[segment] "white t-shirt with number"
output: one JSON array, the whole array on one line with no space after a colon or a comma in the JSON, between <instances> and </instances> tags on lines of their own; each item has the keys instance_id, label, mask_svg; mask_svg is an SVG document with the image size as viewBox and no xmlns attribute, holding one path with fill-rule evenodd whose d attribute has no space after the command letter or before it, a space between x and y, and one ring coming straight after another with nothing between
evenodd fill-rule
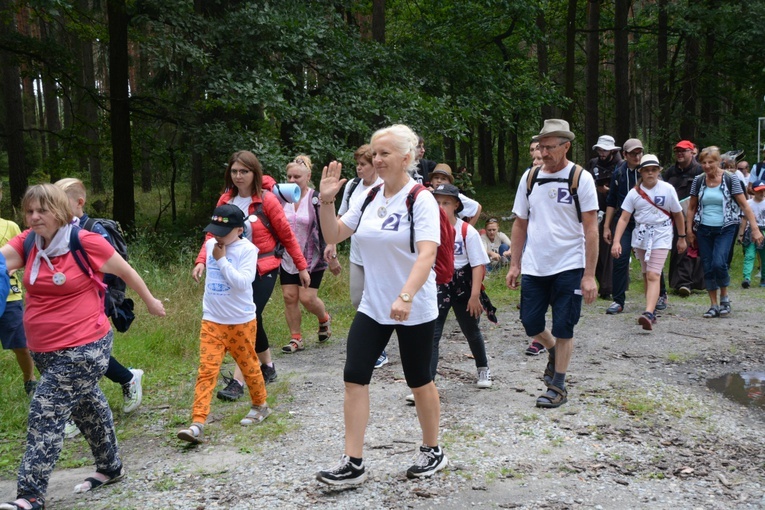
<instances>
[{"instance_id":1,"label":"white t-shirt with number","mask_svg":"<svg viewBox=\"0 0 765 510\"><path fill-rule=\"evenodd\" d=\"M479 233L473 226L467 224L467 240L463 239L462 232L464 221L458 218L455 226L454 269L459 269L469 264L471 268L474 267L489 264L489 259Z\"/></svg>"},{"instance_id":2,"label":"white t-shirt with number","mask_svg":"<svg viewBox=\"0 0 765 510\"><path fill-rule=\"evenodd\" d=\"M673 228L668 216L646 200L633 188L628 192L622 205L622 209L632 214L637 225L654 225L652 248L665 249L671 249L673 238ZM664 181L657 181L656 185L651 190L641 184L641 188L652 201L663 210L671 213L683 211L675 189L671 184ZM632 246L645 249L636 235L640 228L633 229Z\"/></svg>"},{"instance_id":3,"label":"white t-shirt with number","mask_svg":"<svg viewBox=\"0 0 765 510\"><path fill-rule=\"evenodd\" d=\"M344 188L343 198L340 207L338 211L338 215L343 216L350 208L352 203L359 201L362 203L366 197L369 189L383 183L382 179L378 177L370 186L365 185L363 180L360 180L349 200L348 196L353 180L349 180L346 184ZM352 236L350 243L350 254L349 258L352 263L359 265L363 265L360 252Z\"/></svg>"},{"instance_id":4,"label":"white t-shirt with number","mask_svg":"<svg viewBox=\"0 0 765 510\"><path fill-rule=\"evenodd\" d=\"M567 182L534 183L530 196L526 196L528 169L521 178L515 198L513 211L518 217L529 221L522 260L522 274L534 276L549 276L573 269L585 268L585 242L583 226L578 219L575 204L570 194ZM593 177L589 172L583 171L580 177L578 188L579 201L582 212L598 210L598 201ZM555 173L539 172L538 179L557 178L568 180L569 174L574 164L570 162L565 168Z\"/></svg>"},{"instance_id":5,"label":"white t-shirt with number","mask_svg":"<svg viewBox=\"0 0 765 510\"><path fill-rule=\"evenodd\" d=\"M410 252L410 222L407 216L406 197L416 182L411 179L400 191L390 198L384 196L385 184L360 216L360 209L363 201L352 201L350 208L340 220L352 230L357 230L353 235L364 262L364 290L358 311L367 315L380 324L402 324L390 317L391 306L400 294L418 256L416 243L420 241L431 241L440 244L440 223L438 206L431 192L422 191L413 204L415 253ZM427 281L413 297L411 312L404 325L415 325L435 320L438 315L435 278L435 272L431 269Z\"/></svg>"}]
</instances>

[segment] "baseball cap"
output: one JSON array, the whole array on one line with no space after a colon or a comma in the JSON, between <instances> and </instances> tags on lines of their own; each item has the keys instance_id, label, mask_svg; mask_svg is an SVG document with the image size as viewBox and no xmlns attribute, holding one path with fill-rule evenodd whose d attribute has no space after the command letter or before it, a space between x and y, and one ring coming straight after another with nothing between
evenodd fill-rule
<instances>
[{"instance_id":1,"label":"baseball cap","mask_svg":"<svg viewBox=\"0 0 765 510\"><path fill-rule=\"evenodd\" d=\"M225 204L215 208L212 215L210 224L203 230L216 236L221 237L227 236L234 228L244 227L245 217L243 211L236 206L231 204Z\"/></svg>"},{"instance_id":2,"label":"baseball cap","mask_svg":"<svg viewBox=\"0 0 765 510\"><path fill-rule=\"evenodd\" d=\"M758 191L765 190L765 180L757 180L757 181L753 183L752 188L753 191Z\"/></svg>"},{"instance_id":3,"label":"baseball cap","mask_svg":"<svg viewBox=\"0 0 765 510\"><path fill-rule=\"evenodd\" d=\"M451 196L456 198L459 204L455 212L459 213L464 207L461 200L459 196L460 193L458 188L451 184L439 184L433 191L433 195L440 195Z\"/></svg>"},{"instance_id":4,"label":"baseball cap","mask_svg":"<svg viewBox=\"0 0 765 510\"><path fill-rule=\"evenodd\" d=\"M681 140L681 141L677 143L674 147L676 149L693 150L695 147L693 143L687 140Z\"/></svg>"},{"instance_id":5,"label":"baseball cap","mask_svg":"<svg viewBox=\"0 0 765 510\"><path fill-rule=\"evenodd\" d=\"M623 147L623 152L629 153L637 149L644 149L642 143L639 139L635 138L631 138L624 142Z\"/></svg>"}]
</instances>

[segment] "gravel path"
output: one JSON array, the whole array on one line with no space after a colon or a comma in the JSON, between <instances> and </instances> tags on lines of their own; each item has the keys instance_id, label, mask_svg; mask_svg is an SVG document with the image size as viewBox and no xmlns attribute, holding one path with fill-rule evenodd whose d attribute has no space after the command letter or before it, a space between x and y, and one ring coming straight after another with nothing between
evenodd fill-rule
<instances>
[{"instance_id":1,"label":"gravel path","mask_svg":"<svg viewBox=\"0 0 765 510\"><path fill-rule=\"evenodd\" d=\"M138 508L166 509L355 508L584 508L706 509L765 508L765 411L736 404L706 389L705 379L736 371L765 370L765 343L761 334L763 290L733 291L734 314L729 319L701 319L704 305L674 297L654 332L644 332L635 323L636 312L608 317L602 313L608 303L601 301L586 308L578 329L569 382L569 403L553 411L534 408L535 397L544 390L540 378L547 355L531 358L522 354L527 342L515 310L502 310L499 327L484 322L494 386L489 390L476 389L474 363L453 319L445 327L438 384L442 400L442 442L451 466L428 481L409 481L404 474L419 444L419 431L414 408L403 403L407 390L394 340L389 350L391 363L376 372L371 386L372 414L366 438L365 458L370 470L369 480L357 489L331 490L314 480L316 470L334 465L343 451L342 418L344 343L339 333L327 346L310 345L306 351L277 360L280 381L289 380L289 398L282 398L274 410L287 422L286 432L275 439L259 438L257 427L242 430L254 439L248 452L237 446L214 424L207 427L209 442L198 447L181 447L174 438L175 426L159 421L120 443L129 475L125 481L92 494L72 495L71 490L91 469L56 470L48 493L49 508L127 509ZM14 493L14 481L0 481L2 494ZM759 298L743 305L747 291ZM640 305L628 302L627 309L637 312ZM162 412L143 406L139 412Z\"/></svg>"}]
</instances>

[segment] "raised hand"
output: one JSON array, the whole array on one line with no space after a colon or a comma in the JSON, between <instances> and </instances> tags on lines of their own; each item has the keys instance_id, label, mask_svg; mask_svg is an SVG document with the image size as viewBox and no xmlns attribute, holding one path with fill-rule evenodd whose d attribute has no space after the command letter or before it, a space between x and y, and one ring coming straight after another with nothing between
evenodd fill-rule
<instances>
[{"instance_id":1,"label":"raised hand","mask_svg":"<svg viewBox=\"0 0 765 510\"><path fill-rule=\"evenodd\" d=\"M332 161L329 165L324 167L322 171L322 178L320 182L320 199L325 202L329 202L332 201L347 181L347 179L342 179L341 176L342 164L336 161Z\"/></svg>"}]
</instances>

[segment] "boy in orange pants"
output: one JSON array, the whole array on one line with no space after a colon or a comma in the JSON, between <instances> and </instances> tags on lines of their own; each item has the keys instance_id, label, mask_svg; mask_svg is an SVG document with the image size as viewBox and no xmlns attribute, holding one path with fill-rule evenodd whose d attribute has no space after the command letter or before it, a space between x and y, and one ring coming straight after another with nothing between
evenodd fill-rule
<instances>
[{"instance_id":1,"label":"boy in orange pants","mask_svg":"<svg viewBox=\"0 0 765 510\"><path fill-rule=\"evenodd\" d=\"M265 384L252 340L255 336L257 327L256 312L252 294L252 283L255 279L258 250L252 243L242 237L245 219L244 213L235 205L225 204L214 210L211 222L203 231L212 233L214 237L207 241L206 277L203 304L203 318L200 333L200 361L190 428L178 431L177 438L196 444L203 441L205 422L209 413L213 392L226 350L230 353L242 371L251 396L252 409L240 422L244 426L262 422L271 412L266 402Z\"/></svg>"}]
</instances>

